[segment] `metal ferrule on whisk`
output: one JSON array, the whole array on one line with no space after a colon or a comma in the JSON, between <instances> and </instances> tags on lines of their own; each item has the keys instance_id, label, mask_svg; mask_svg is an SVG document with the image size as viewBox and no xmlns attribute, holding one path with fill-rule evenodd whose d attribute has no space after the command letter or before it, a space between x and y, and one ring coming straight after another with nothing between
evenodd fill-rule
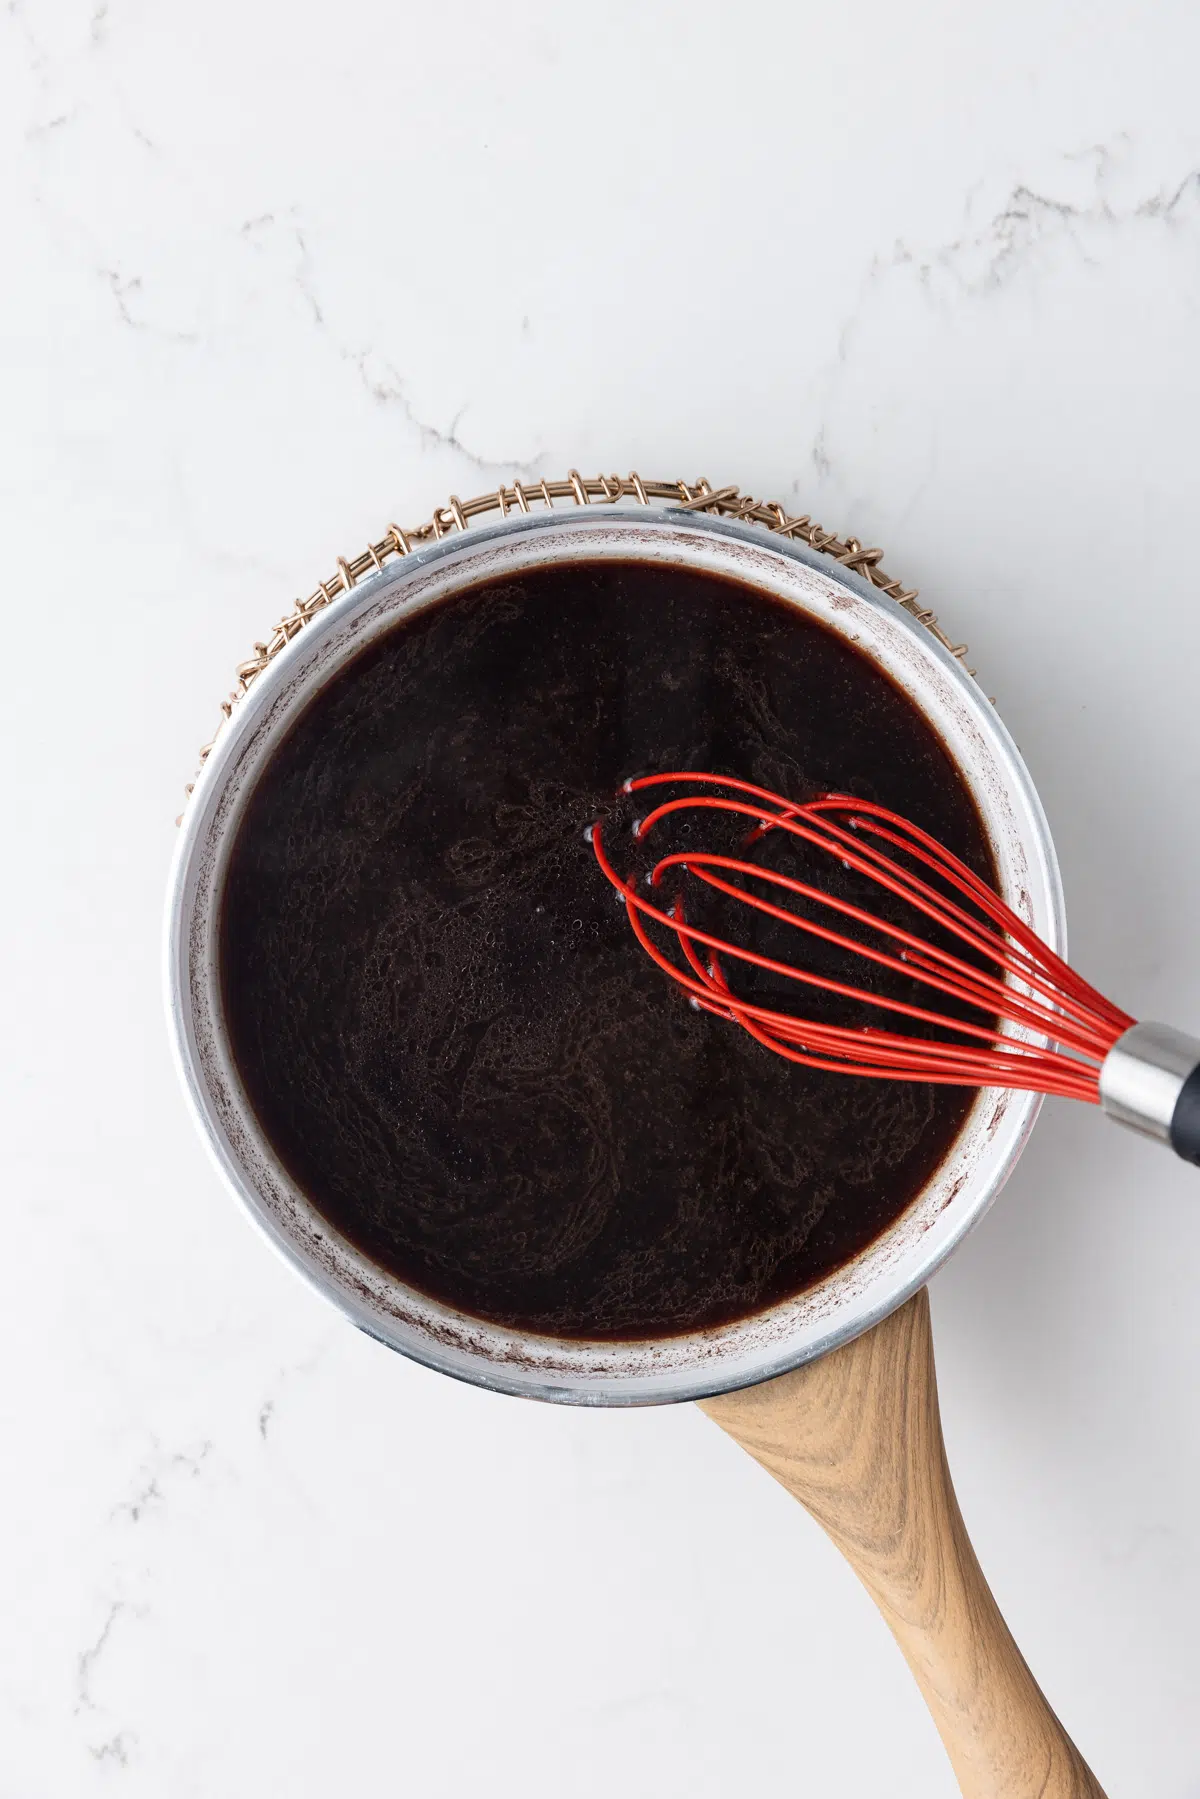
<instances>
[{"instance_id":1,"label":"metal ferrule on whisk","mask_svg":"<svg viewBox=\"0 0 1200 1799\"><path fill-rule=\"evenodd\" d=\"M1182 1158L1200 1164L1200 1040L1163 1024L1142 1021L1129 1028L1110 1049L1098 1073L1101 1106L1110 1119L1171 1145Z\"/></svg>"}]
</instances>

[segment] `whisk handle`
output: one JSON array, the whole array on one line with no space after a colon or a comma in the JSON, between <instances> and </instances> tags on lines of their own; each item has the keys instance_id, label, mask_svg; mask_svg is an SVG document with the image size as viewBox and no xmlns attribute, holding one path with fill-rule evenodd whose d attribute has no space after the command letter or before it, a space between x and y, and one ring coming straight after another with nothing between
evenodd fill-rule
<instances>
[{"instance_id":1,"label":"whisk handle","mask_svg":"<svg viewBox=\"0 0 1200 1799\"><path fill-rule=\"evenodd\" d=\"M1184 1159L1200 1166L1200 1065L1199 1063L1181 1089L1172 1120L1171 1131L1171 1142L1177 1153Z\"/></svg>"},{"instance_id":2,"label":"whisk handle","mask_svg":"<svg viewBox=\"0 0 1200 1799\"><path fill-rule=\"evenodd\" d=\"M921 1688L966 1799L1105 1799L1102 1790L1042 1693L1005 1623L967 1537L947 1465L939 1416L927 1293L923 1291L865 1335L794 1372L759 1385L702 1402L703 1410L803 1504L841 1550L882 1613Z\"/></svg>"},{"instance_id":3,"label":"whisk handle","mask_svg":"<svg viewBox=\"0 0 1200 1799\"><path fill-rule=\"evenodd\" d=\"M1169 1144L1181 1158L1200 1166L1200 1040L1164 1025L1148 1021L1134 1025L1119 1038L1102 1065L1099 1078L1101 1102L1106 1114L1121 1124Z\"/></svg>"}]
</instances>

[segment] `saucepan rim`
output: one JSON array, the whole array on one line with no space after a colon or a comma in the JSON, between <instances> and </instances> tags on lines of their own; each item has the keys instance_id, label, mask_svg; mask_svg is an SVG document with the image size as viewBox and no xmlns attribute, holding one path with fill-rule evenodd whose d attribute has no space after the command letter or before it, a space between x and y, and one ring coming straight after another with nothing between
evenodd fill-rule
<instances>
[{"instance_id":1,"label":"saucepan rim","mask_svg":"<svg viewBox=\"0 0 1200 1799\"><path fill-rule=\"evenodd\" d=\"M1062 887L1049 829L1032 780L996 710L960 663L894 600L807 547L734 520L638 506L511 517L432 545L378 571L332 601L265 669L235 709L202 770L183 819L170 876L165 933L166 999L173 1053L194 1118L225 1182L283 1258L362 1330L431 1368L500 1392L570 1403L610 1405L661 1403L709 1396L771 1377L847 1342L901 1304L922 1285L984 1214L1016 1163L1040 1107L1039 1096L984 1090L978 1095L949 1155L905 1213L860 1255L802 1295L732 1325L667 1339L629 1343L582 1343L501 1329L443 1307L380 1271L324 1220L278 1162L243 1092L223 1030L216 964L216 915L226 862L241 811L268 754L313 695L348 657L406 613L485 580L552 562L615 558L683 564L729 575L787 599L852 641L914 700L939 733L971 788L992 844L1005 896L1062 955L1066 947Z\"/></svg>"}]
</instances>

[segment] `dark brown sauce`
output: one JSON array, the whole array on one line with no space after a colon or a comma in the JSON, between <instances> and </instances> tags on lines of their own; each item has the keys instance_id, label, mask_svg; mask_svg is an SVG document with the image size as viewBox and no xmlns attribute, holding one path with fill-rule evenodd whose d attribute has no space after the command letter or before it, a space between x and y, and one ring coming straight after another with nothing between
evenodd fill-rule
<instances>
[{"instance_id":1,"label":"dark brown sauce","mask_svg":"<svg viewBox=\"0 0 1200 1799\"><path fill-rule=\"evenodd\" d=\"M535 1332L611 1339L669 1335L745 1316L803 1289L859 1252L908 1206L949 1151L972 1100L968 1092L813 1073L780 1060L732 1026L697 1012L642 953L583 836L593 817L608 816L610 841L634 847L617 787L635 771L692 767L735 774L790 795L847 788L907 814L990 878L992 866L977 811L940 741L900 692L846 641L752 588L681 568L581 562L475 588L399 623L337 674L307 707L258 780L232 850L220 931L224 1002L235 1060L255 1112L285 1167L331 1223L383 1269L462 1312Z\"/></svg>"}]
</instances>

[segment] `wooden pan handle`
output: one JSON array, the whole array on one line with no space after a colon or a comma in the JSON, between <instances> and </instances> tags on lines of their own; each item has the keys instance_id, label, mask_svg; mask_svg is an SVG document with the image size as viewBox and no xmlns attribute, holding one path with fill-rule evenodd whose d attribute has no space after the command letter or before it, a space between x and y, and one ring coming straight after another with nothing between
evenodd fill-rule
<instances>
[{"instance_id":1,"label":"wooden pan handle","mask_svg":"<svg viewBox=\"0 0 1200 1799\"><path fill-rule=\"evenodd\" d=\"M965 1799L1104 1799L1104 1794L1048 1704L1010 1634L979 1566L961 1518L946 1460L939 1415L927 1292L923 1291L859 1339L786 1376L703 1402L703 1409L806 1507L846 1557L889 1625L925 1697Z\"/></svg>"}]
</instances>

